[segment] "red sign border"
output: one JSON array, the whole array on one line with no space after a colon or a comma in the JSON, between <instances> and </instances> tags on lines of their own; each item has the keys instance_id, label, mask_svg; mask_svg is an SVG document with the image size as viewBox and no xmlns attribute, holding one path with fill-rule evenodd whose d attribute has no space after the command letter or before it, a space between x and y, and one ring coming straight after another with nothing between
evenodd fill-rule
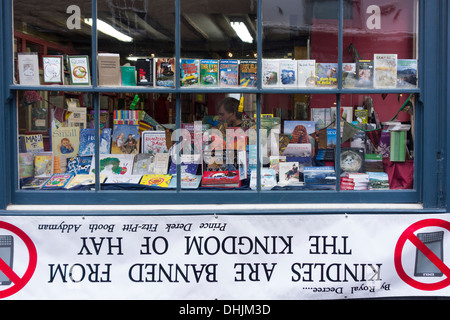
<instances>
[{"instance_id":1,"label":"red sign border","mask_svg":"<svg viewBox=\"0 0 450 320\"><path fill-rule=\"evenodd\" d=\"M422 228L429 227L439 227L444 228L450 231L450 222L440 219L426 219L417 222L413 224L405 230L399 238L395 248L394 257L394 262L397 273L404 282L417 289L425 291L433 291L442 289L450 285L450 277L448 274L446 279L443 280L436 283L423 283L413 279L405 272L401 262L401 257L404 246L407 240L411 241L410 236L417 238L413 233L418 230ZM426 255L435 255L428 249L428 252L422 252ZM412 243L416 245L417 241L423 244L420 240L417 240ZM424 245L422 245L422 249L428 248ZM445 274L449 272L444 272Z\"/></svg>"},{"instance_id":2,"label":"red sign border","mask_svg":"<svg viewBox=\"0 0 450 320\"><path fill-rule=\"evenodd\" d=\"M0 299L8 297L16 293L22 289L29 281L34 273L37 265L37 251L35 246L31 239L27 234L17 227L9 223L0 220L0 229L5 229L13 233L19 237L25 244L28 250L29 254L29 262L28 266L19 283L16 283L12 286L4 290L0 291Z\"/></svg>"}]
</instances>

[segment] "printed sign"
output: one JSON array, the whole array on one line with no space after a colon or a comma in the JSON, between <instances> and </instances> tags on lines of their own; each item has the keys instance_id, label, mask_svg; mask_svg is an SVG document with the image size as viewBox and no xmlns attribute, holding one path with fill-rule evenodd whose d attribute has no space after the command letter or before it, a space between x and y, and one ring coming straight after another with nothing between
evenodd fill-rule
<instances>
[{"instance_id":1,"label":"printed sign","mask_svg":"<svg viewBox=\"0 0 450 320\"><path fill-rule=\"evenodd\" d=\"M411 215L375 214L259 215L161 215L102 215L66 216L54 214L27 217L24 215L0 217L0 234L11 240L9 247L1 254L0 270L5 281L0 281L0 297L10 299L134 299L157 300L216 300L244 299L279 300L348 299L420 296L450 296L449 248L450 214Z\"/></svg>"}]
</instances>

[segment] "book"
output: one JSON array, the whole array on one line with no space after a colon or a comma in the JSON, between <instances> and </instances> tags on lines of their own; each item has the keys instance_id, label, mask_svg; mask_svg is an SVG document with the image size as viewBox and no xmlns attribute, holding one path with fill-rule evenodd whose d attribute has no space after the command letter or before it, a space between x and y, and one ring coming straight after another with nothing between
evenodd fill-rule
<instances>
[{"instance_id":1,"label":"book","mask_svg":"<svg viewBox=\"0 0 450 320\"><path fill-rule=\"evenodd\" d=\"M397 59L397 88L417 88L418 84L418 67L416 59Z\"/></svg>"},{"instance_id":2,"label":"book","mask_svg":"<svg viewBox=\"0 0 450 320\"><path fill-rule=\"evenodd\" d=\"M99 172L105 176L116 175L128 175L132 174L134 154L101 154L99 156L100 168ZM92 161L91 165L90 174L95 174L96 170L95 165L95 161Z\"/></svg>"},{"instance_id":3,"label":"book","mask_svg":"<svg viewBox=\"0 0 450 320\"><path fill-rule=\"evenodd\" d=\"M67 189L78 188L76 187L86 186L90 185L95 184L95 174L76 174L69 182L64 188ZM100 183L102 183L105 181L106 177L105 175L100 175Z\"/></svg>"},{"instance_id":4,"label":"book","mask_svg":"<svg viewBox=\"0 0 450 320\"><path fill-rule=\"evenodd\" d=\"M89 56L85 55L81 55L79 56L69 56L68 61L70 76L70 83L73 85L90 85L90 73L89 60Z\"/></svg>"},{"instance_id":5,"label":"book","mask_svg":"<svg viewBox=\"0 0 450 320\"><path fill-rule=\"evenodd\" d=\"M295 143L308 143L311 141L304 139L303 140L303 135L301 138L299 135L306 132L308 136L309 135L315 132L315 122L313 121L288 120L287 120L285 120L284 123L284 128L283 132L284 134L293 135L297 142ZM291 140L292 142L292 137Z\"/></svg>"},{"instance_id":6,"label":"book","mask_svg":"<svg viewBox=\"0 0 450 320\"><path fill-rule=\"evenodd\" d=\"M390 131L390 161L395 162L404 162L406 158L406 131Z\"/></svg>"},{"instance_id":7,"label":"book","mask_svg":"<svg viewBox=\"0 0 450 320\"><path fill-rule=\"evenodd\" d=\"M205 187L232 188L241 186L241 181L239 178L239 173L236 169L231 171L204 171L202 176L201 185Z\"/></svg>"},{"instance_id":8,"label":"book","mask_svg":"<svg viewBox=\"0 0 450 320\"><path fill-rule=\"evenodd\" d=\"M19 82L20 85L25 85L36 86L40 85L39 68L38 54L33 52L28 53L17 53L18 58L18 62L17 66L18 70Z\"/></svg>"},{"instance_id":9,"label":"book","mask_svg":"<svg viewBox=\"0 0 450 320\"><path fill-rule=\"evenodd\" d=\"M218 60L212 59L201 59L200 62L200 85L204 87L217 87L219 83L218 74L219 64Z\"/></svg>"},{"instance_id":10,"label":"book","mask_svg":"<svg viewBox=\"0 0 450 320\"><path fill-rule=\"evenodd\" d=\"M33 153L19 153L18 161L19 169L19 178L22 179L29 178L34 176L34 157Z\"/></svg>"},{"instance_id":11,"label":"book","mask_svg":"<svg viewBox=\"0 0 450 320\"><path fill-rule=\"evenodd\" d=\"M202 175L196 175L186 174L182 176L181 181L181 188L184 189L198 189L200 185L201 181ZM173 189L177 188L177 176L173 175L168 187L169 188Z\"/></svg>"},{"instance_id":12,"label":"book","mask_svg":"<svg viewBox=\"0 0 450 320\"><path fill-rule=\"evenodd\" d=\"M290 157L311 157L312 155L312 147L311 143L289 143L286 147L282 153L283 156Z\"/></svg>"},{"instance_id":13,"label":"book","mask_svg":"<svg viewBox=\"0 0 450 320\"><path fill-rule=\"evenodd\" d=\"M81 156L94 155L95 147L95 130L91 128L87 128L85 129L81 129L80 132L79 155ZM99 146L99 150L100 154L109 154L111 147L111 128L105 128L101 130Z\"/></svg>"},{"instance_id":14,"label":"book","mask_svg":"<svg viewBox=\"0 0 450 320\"><path fill-rule=\"evenodd\" d=\"M303 173L300 173L299 164L298 162L292 162L289 161L285 162L279 163L279 180L278 185L282 186L289 185L302 185L304 181Z\"/></svg>"},{"instance_id":15,"label":"book","mask_svg":"<svg viewBox=\"0 0 450 320\"><path fill-rule=\"evenodd\" d=\"M121 73L121 82L122 86L135 86L137 85L136 74L136 70L135 66L122 66L120 67Z\"/></svg>"},{"instance_id":16,"label":"book","mask_svg":"<svg viewBox=\"0 0 450 320\"><path fill-rule=\"evenodd\" d=\"M51 152L40 152L42 153L37 153L34 157L34 176L37 177L50 177L53 173L53 153Z\"/></svg>"},{"instance_id":17,"label":"book","mask_svg":"<svg viewBox=\"0 0 450 320\"><path fill-rule=\"evenodd\" d=\"M384 190L389 189L389 178L387 173L383 172L371 172L367 172L369 178L368 189L371 190Z\"/></svg>"},{"instance_id":18,"label":"book","mask_svg":"<svg viewBox=\"0 0 450 320\"><path fill-rule=\"evenodd\" d=\"M257 61L255 60L241 60L239 66L239 85L242 87L256 87L257 85Z\"/></svg>"},{"instance_id":19,"label":"book","mask_svg":"<svg viewBox=\"0 0 450 320\"><path fill-rule=\"evenodd\" d=\"M106 177L105 183L118 184L122 184L120 183L127 184L139 184L143 175L139 174L132 174L130 175L111 175Z\"/></svg>"},{"instance_id":20,"label":"book","mask_svg":"<svg viewBox=\"0 0 450 320\"><path fill-rule=\"evenodd\" d=\"M330 128L328 128L327 131L327 148L329 148L331 149L336 147L336 129Z\"/></svg>"},{"instance_id":21,"label":"book","mask_svg":"<svg viewBox=\"0 0 450 320\"><path fill-rule=\"evenodd\" d=\"M396 88L397 84L397 54L374 54L373 66L374 74L374 88Z\"/></svg>"},{"instance_id":22,"label":"book","mask_svg":"<svg viewBox=\"0 0 450 320\"><path fill-rule=\"evenodd\" d=\"M98 68L98 86L121 86L121 76L120 59L120 55L117 53L99 53L97 58Z\"/></svg>"},{"instance_id":23,"label":"book","mask_svg":"<svg viewBox=\"0 0 450 320\"><path fill-rule=\"evenodd\" d=\"M365 153L364 149L360 148L341 148L340 161L341 173L350 172L365 172Z\"/></svg>"},{"instance_id":24,"label":"book","mask_svg":"<svg viewBox=\"0 0 450 320\"><path fill-rule=\"evenodd\" d=\"M51 128L51 139L52 151L55 156L59 156L72 157L77 156L79 151L80 131L80 127L61 127L57 128Z\"/></svg>"},{"instance_id":25,"label":"book","mask_svg":"<svg viewBox=\"0 0 450 320\"><path fill-rule=\"evenodd\" d=\"M268 168L261 168L261 177L260 181L261 185L261 190L270 190L274 187L277 186L277 182L276 173L274 169ZM257 189L257 170L253 169L250 173L250 187L253 191Z\"/></svg>"},{"instance_id":26,"label":"book","mask_svg":"<svg viewBox=\"0 0 450 320\"><path fill-rule=\"evenodd\" d=\"M154 173L154 168L155 156L154 154L146 153L140 153L135 155L133 165L133 169L132 174L135 175L139 175L150 174Z\"/></svg>"},{"instance_id":27,"label":"book","mask_svg":"<svg viewBox=\"0 0 450 320\"><path fill-rule=\"evenodd\" d=\"M352 88L356 86L357 77L356 68L356 63L343 63L342 66L343 70L342 71L342 84L343 88Z\"/></svg>"},{"instance_id":28,"label":"book","mask_svg":"<svg viewBox=\"0 0 450 320\"><path fill-rule=\"evenodd\" d=\"M157 153L155 154L154 167L154 174L167 174L168 171L169 161L170 156L169 153Z\"/></svg>"},{"instance_id":29,"label":"book","mask_svg":"<svg viewBox=\"0 0 450 320\"><path fill-rule=\"evenodd\" d=\"M330 189L335 189L336 181L336 174L334 166L325 166L319 167L313 166L315 167L303 167L304 180L306 185L311 188L318 187Z\"/></svg>"},{"instance_id":30,"label":"book","mask_svg":"<svg viewBox=\"0 0 450 320\"><path fill-rule=\"evenodd\" d=\"M141 134L142 139L141 144L141 153L150 153L154 154L159 153L164 153L168 152L166 141L166 135L165 131L153 131L143 131Z\"/></svg>"},{"instance_id":31,"label":"book","mask_svg":"<svg viewBox=\"0 0 450 320\"><path fill-rule=\"evenodd\" d=\"M182 161L180 164L180 169L182 176L186 174L195 175L196 175L200 167L200 163L198 162L188 162ZM172 161L169 168L168 173L173 175L177 175L177 170L176 163Z\"/></svg>"},{"instance_id":32,"label":"book","mask_svg":"<svg viewBox=\"0 0 450 320\"><path fill-rule=\"evenodd\" d=\"M153 86L154 74L153 75L154 67L154 63L152 58L146 58L144 59L137 59L135 66L137 75L137 79L136 82L137 86Z\"/></svg>"},{"instance_id":33,"label":"book","mask_svg":"<svg viewBox=\"0 0 450 320\"><path fill-rule=\"evenodd\" d=\"M29 135L20 135L19 138L19 149L23 152L30 153L34 154L38 152L43 152L44 150L43 138L42 134L33 134Z\"/></svg>"},{"instance_id":34,"label":"book","mask_svg":"<svg viewBox=\"0 0 450 320\"><path fill-rule=\"evenodd\" d=\"M350 181L348 182L353 183L353 190L368 190L369 186L369 176L367 173L359 172L348 172L342 177L350 180L343 180L344 182L346 181Z\"/></svg>"},{"instance_id":35,"label":"book","mask_svg":"<svg viewBox=\"0 0 450 320\"><path fill-rule=\"evenodd\" d=\"M168 188L170 182L172 178L172 175L166 174L145 174L147 175L143 175L140 181L140 184L150 186L154 186L164 188Z\"/></svg>"},{"instance_id":36,"label":"book","mask_svg":"<svg viewBox=\"0 0 450 320\"><path fill-rule=\"evenodd\" d=\"M67 167L66 172L70 173L79 174L89 174L91 170L90 170L93 160L93 156L83 156L79 157L75 157L67 158Z\"/></svg>"},{"instance_id":37,"label":"book","mask_svg":"<svg viewBox=\"0 0 450 320\"><path fill-rule=\"evenodd\" d=\"M277 156L271 155L269 158L269 168L274 170L277 175L279 172L279 163L282 162L286 162L286 156Z\"/></svg>"},{"instance_id":38,"label":"book","mask_svg":"<svg viewBox=\"0 0 450 320\"><path fill-rule=\"evenodd\" d=\"M315 87L316 81L316 60L299 60L297 61L298 75L298 87L302 88L305 87Z\"/></svg>"},{"instance_id":39,"label":"book","mask_svg":"<svg viewBox=\"0 0 450 320\"><path fill-rule=\"evenodd\" d=\"M79 130L86 128L87 118L87 112L86 108L76 107L69 105L68 109L67 109L70 113L70 114L67 120L67 126L72 127L78 127L81 129Z\"/></svg>"},{"instance_id":40,"label":"book","mask_svg":"<svg viewBox=\"0 0 450 320\"><path fill-rule=\"evenodd\" d=\"M180 82L182 87L194 87L199 86L200 78L200 61L197 59L181 59L181 69Z\"/></svg>"},{"instance_id":41,"label":"book","mask_svg":"<svg viewBox=\"0 0 450 320\"><path fill-rule=\"evenodd\" d=\"M154 70L155 78L154 82L156 87L175 87L175 75L174 71L175 65L175 58L154 58L154 65L155 63Z\"/></svg>"},{"instance_id":42,"label":"book","mask_svg":"<svg viewBox=\"0 0 450 320\"><path fill-rule=\"evenodd\" d=\"M39 189L48 181L49 177L35 177L23 185L22 184L22 189Z\"/></svg>"},{"instance_id":43,"label":"book","mask_svg":"<svg viewBox=\"0 0 450 320\"><path fill-rule=\"evenodd\" d=\"M263 59L262 62L262 86L265 87L270 87L279 86L280 72L279 60L275 59Z\"/></svg>"},{"instance_id":44,"label":"book","mask_svg":"<svg viewBox=\"0 0 450 320\"><path fill-rule=\"evenodd\" d=\"M281 87L296 87L297 85L297 76L298 64L296 60L282 59L280 60L279 61L279 82Z\"/></svg>"},{"instance_id":45,"label":"book","mask_svg":"<svg viewBox=\"0 0 450 320\"><path fill-rule=\"evenodd\" d=\"M64 61L62 55L46 55L42 57L43 67L43 84L57 84L61 85L64 84Z\"/></svg>"},{"instance_id":46,"label":"book","mask_svg":"<svg viewBox=\"0 0 450 320\"><path fill-rule=\"evenodd\" d=\"M356 62L356 72L357 76L356 87L365 88L372 88L373 86L373 61L371 60L360 60Z\"/></svg>"},{"instance_id":47,"label":"book","mask_svg":"<svg viewBox=\"0 0 450 320\"><path fill-rule=\"evenodd\" d=\"M47 180L41 188L43 190L50 190L63 189L70 181L74 176L74 174L72 173L55 173Z\"/></svg>"},{"instance_id":48,"label":"book","mask_svg":"<svg viewBox=\"0 0 450 320\"><path fill-rule=\"evenodd\" d=\"M368 122L368 110L366 109L358 108L354 110L355 118L354 116L356 122L357 121L358 124L367 124Z\"/></svg>"},{"instance_id":49,"label":"book","mask_svg":"<svg viewBox=\"0 0 450 320\"><path fill-rule=\"evenodd\" d=\"M235 59L221 59L219 63L219 85L222 87L237 87L239 84L239 61Z\"/></svg>"},{"instance_id":50,"label":"book","mask_svg":"<svg viewBox=\"0 0 450 320\"><path fill-rule=\"evenodd\" d=\"M337 87L338 81L337 83L338 65L337 63L316 63L316 86L319 87L323 87L332 88Z\"/></svg>"},{"instance_id":51,"label":"book","mask_svg":"<svg viewBox=\"0 0 450 320\"><path fill-rule=\"evenodd\" d=\"M111 142L111 154L135 154L139 153L140 147L140 135L138 129L138 125L124 124L114 124L113 127Z\"/></svg>"},{"instance_id":52,"label":"book","mask_svg":"<svg viewBox=\"0 0 450 320\"><path fill-rule=\"evenodd\" d=\"M368 172L382 172L384 171L382 159L383 158L381 154L375 153L365 153L365 170Z\"/></svg>"},{"instance_id":53,"label":"book","mask_svg":"<svg viewBox=\"0 0 450 320\"><path fill-rule=\"evenodd\" d=\"M327 127L331 124L332 120L331 115L331 108L311 108L311 121L314 121L315 125L315 130L320 130Z\"/></svg>"}]
</instances>

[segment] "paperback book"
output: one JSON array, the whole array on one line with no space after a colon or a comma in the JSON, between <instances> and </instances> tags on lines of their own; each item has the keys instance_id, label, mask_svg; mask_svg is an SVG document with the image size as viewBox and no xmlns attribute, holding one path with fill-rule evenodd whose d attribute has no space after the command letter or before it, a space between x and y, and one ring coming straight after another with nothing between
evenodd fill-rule
<instances>
[{"instance_id":1,"label":"paperback book","mask_svg":"<svg viewBox=\"0 0 450 320\"><path fill-rule=\"evenodd\" d=\"M263 59L262 62L262 86L265 87L270 87L279 86L280 70L279 60L273 59Z\"/></svg>"},{"instance_id":2,"label":"paperback book","mask_svg":"<svg viewBox=\"0 0 450 320\"><path fill-rule=\"evenodd\" d=\"M118 124L114 124L112 133L111 150L111 154L135 154L139 153L140 143L140 137L138 129L138 125Z\"/></svg>"},{"instance_id":3,"label":"paperback book","mask_svg":"<svg viewBox=\"0 0 450 320\"><path fill-rule=\"evenodd\" d=\"M220 60L219 67L219 85L222 87L237 87L239 84L239 61L234 59L229 59L231 60Z\"/></svg>"},{"instance_id":4,"label":"paperback book","mask_svg":"<svg viewBox=\"0 0 450 320\"><path fill-rule=\"evenodd\" d=\"M96 180L95 174L76 174L64 188L66 189L70 189L85 186L91 185L95 184L95 178ZM100 183L102 183L105 181L106 177L105 175L100 175Z\"/></svg>"},{"instance_id":5,"label":"paperback book","mask_svg":"<svg viewBox=\"0 0 450 320\"><path fill-rule=\"evenodd\" d=\"M170 182L172 178L172 175L166 174L146 174L148 175L143 175L141 179L140 184L150 186L165 188L168 188Z\"/></svg>"},{"instance_id":6,"label":"paperback book","mask_svg":"<svg viewBox=\"0 0 450 320\"><path fill-rule=\"evenodd\" d=\"M40 85L39 71L39 67L38 54L33 52L28 53L17 53L18 59L18 66L19 84L23 85L27 85L36 86Z\"/></svg>"},{"instance_id":7,"label":"paperback book","mask_svg":"<svg viewBox=\"0 0 450 320\"><path fill-rule=\"evenodd\" d=\"M137 76L137 86L153 86L153 70L154 66L153 63L153 59L149 58L144 58L146 59L139 59L137 60L135 65Z\"/></svg>"},{"instance_id":8,"label":"paperback book","mask_svg":"<svg viewBox=\"0 0 450 320\"><path fill-rule=\"evenodd\" d=\"M182 88L183 87L195 87L199 85L200 77L200 61L197 59L182 59L181 62L181 72L180 79Z\"/></svg>"},{"instance_id":9,"label":"paperback book","mask_svg":"<svg viewBox=\"0 0 450 320\"><path fill-rule=\"evenodd\" d=\"M68 61L70 76L70 80L72 85L90 85L90 73L89 60L89 56L69 56Z\"/></svg>"},{"instance_id":10,"label":"paperback book","mask_svg":"<svg viewBox=\"0 0 450 320\"><path fill-rule=\"evenodd\" d=\"M80 133L80 127L61 127L59 128L51 128L51 137L52 151L55 156L59 156L72 157L77 156L79 151Z\"/></svg>"},{"instance_id":11,"label":"paperback book","mask_svg":"<svg viewBox=\"0 0 450 320\"><path fill-rule=\"evenodd\" d=\"M135 86L137 85L136 76L136 68L133 66L121 66L121 80L122 86Z\"/></svg>"},{"instance_id":12,"label":"paperback book","mask_svg":"<svg viewBox=\"0 0 450 320\"><path fill-rule=\"evenodd\" d=\"M298 87L313 87L315 86L316 78L316 60L299 60L297 61L298 65Z\"/></svg>"},{"instance_id":13,"label":"paperback book","mask_svg":"<svg viewBox=\"0 0 450 320\"><path fill-rule=\"evenodd\" d=\"M175 64L175 58L154 58L155 64L155 86L160 87L174 87L175 83L175 76L174 72Z\"/></svg>"},{"instance_id":14,"label":"paperback book","mask_svg":"<svg viewBox=\"0 0 450 320\"><path fill-rule=\"evenodd\" d=\"M210 59L203 59L201 60L200 61L200 82L201 86L206 87L217 87L219 82L218 77L219 64L218 60Z\"/></svg>"},{"instance_id":15,"label":"paperback book","mask_svg":"<svg viewBox=\"0 0 450 320\"><path fill-rule=\"evenodd\" d=\"M397 84L397 54L374 54L374 88L396 88Z\"/></svg>"},{"instance_id":16,"label":"paperback book","mask_svg":"<svg viewBox=\"0 0 450 320\"><path fill-rule=\"evenodd\" d=\"M121 86L121 76L120 59L120 55L116 53L98 53L98 82L99 86Z\"/></svg>"},{"instance_id":17,"label":"paperback book","mask_svg":"<svg viewBox=\"0 0 450 320\"><path fill-rule=\"evenodd\" d=\"M62 55L47 55L43 57L43 80L44 84L57 84L61 85L64 84L64 60Z\"/></svg>"},{"instance_id":18,"label":"paperback book","mask_svg":"<svg viewBox=\"0 0 450 320\"><path fill-rule=\"evenodd\" d=\"M279 71L280 69L279 76L279 82L281 87L296 87L297 85L297 71L298 67L297 62L296 60L281 59L283 60L279 60Z\"/></svg>"},{"instance_id":19,"label":"paperback book","mask_svg":"<svg viewBox=\"0 0 450 320\"><path fill-rule=\"evenodd\" d=\"M397 87L402 88L417 88L418 82L418 68L416 59L398 59L397 64Z\"/></svg>"},{"instance_id":20,"label":"paperback book","mask_svg":"<svg viewBox=\"0 0 450 320\"><path fill-rule=\"evenodd\" d=\"M239 178L239 173L236 169L232 171L204 171L202 178L201 185L205 187L232 188L241 186L241 181Z\"/></svg>"},{"instance_id":21,"label":"paperback book","mask_svg":"<svg viewBox=\"0 0 450 320\"><path fill-rule=\"evenodd\" d=\"M316 63L316 86L319 87L323 87L332 88L337 87L337 83L338 65L337 63Z\"/></svg>"},{"instance_id":22,"label":"paperback book","mask_svg":"<svg viewBox=\"0 0 450 320\"><path fill-rule=\"evenodd\" d=\"M373 61L371 60L359 60L356 64L357 79L356 83L356 87L365 88L372 88L373 86Z\"/></svg>"},{"instance_id":23,"label":"paperback book","mask_svg":"<svg viewBox=\"0 0 450 320\"><path fill-rule=\"evenodd\" d=\"M257 85L257 61L255 60L241 60L239 66L239 78L240 86L243 87L256 87Z\"/></svg>"},{"instance_id":24,"label":"paperback book","mask_svg":"<svg viewBox=\"0 0 450 320\"><path fill-rule=\"evenodd\" d=\"M41 189L46 190L50 190L63 189L70 181L74 176L74 174L72 173L57 173L52 175L42 187Z\"/></svg>"}]
</instances>

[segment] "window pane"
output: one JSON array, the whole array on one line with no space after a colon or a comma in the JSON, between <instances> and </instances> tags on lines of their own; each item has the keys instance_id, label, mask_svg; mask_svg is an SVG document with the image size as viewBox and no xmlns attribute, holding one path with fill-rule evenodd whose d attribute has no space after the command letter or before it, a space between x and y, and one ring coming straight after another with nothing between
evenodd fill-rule
<instances>
[{"instance_id":1,"label":"window pane","mask_svg":"<svg viewBox=\"0 0 450 320\"><path fill-rule=\"evenodd\" d=\"M338 1L292 1L288 0L276 1L263 0L263 60L262 81L263 87L288 88L297 87L306 88L333 88L337 87L338 38Z\"/></svg>"},{"instance_id":2,"label":"window pane","mask_svg":"<svg viewBox=\"0 0 450 320\"><path fill-rule=\"evenodd\" d=\"M417 88L418 33L418 2L414 0L401 0L393 2L379 0L370 2L364 1L353 1L350 6L353 17L344 20L343 41L343 88Z\"/></svg>"},{"instance_id":3,"label":"window pane","mask_svg":"<svg viewBox=\"0 0 450 320\"><path fill-rule=\"evenodd\" d=\"M342 95L341 119L340 190L378 190L401 189L414 189L414 162L415 156L414 111L415 99L414 95L404 94L394 94L386 95L376 94L364 95Z\"/></svg>"},{"instance_id":4,"label":"window pane","mask_svg":"<svg viewBox=\"0 0 450 320\"><path fill-rule=\"evenodd\" d=\"M14 51L16 66L15 82L27 85L52 84L90 84L89 70L90 66L91 44L91 28L83 22L84 17L91 17L91 1L73 0L52 1L48 0L38 1L27 0L19 1L13 1L14 9ZM71 73L68 56L87 56L87 63L77 69L75 74ZM57 56L55 57L47 57L44 62L44 56Z\"/></svg>"}]
</instances>

